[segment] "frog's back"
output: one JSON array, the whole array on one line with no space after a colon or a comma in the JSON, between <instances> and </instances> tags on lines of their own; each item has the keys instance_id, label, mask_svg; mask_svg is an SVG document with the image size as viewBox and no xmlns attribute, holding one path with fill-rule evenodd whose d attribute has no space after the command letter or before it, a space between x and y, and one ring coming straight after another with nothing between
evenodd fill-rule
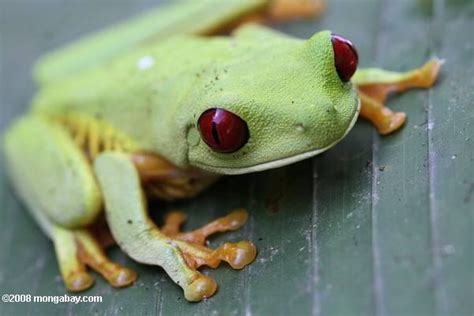
<instances>
[{"instance_id":1,"label":"frog's back","mask_svg":"<svg viewBox=\"0 0 474 316\"><path fill-rule=\"evenodd\" d=\"M138 47L133 51L94 68L82 72L63 80L52 81L42 88L33 101L33 112L53 116L69 116L79 114L103 120L136 140L143 149L153 149L156 140L157 126L169 123L167 127L160 128L161 134L174 125L169 122L190 109L181 107L191 106L179 102L196 88L205 90L227 65L265 56L269 49L287 51L293 49L291 43L298 43L302 42L258 26L251 26L242 29L233 37L176 36L167 40Z\"/></svg>"},{"instance_id":2,"label":"frog's back","mask_svg":"<svg viewBox=\"0 0 474 316\"><path fill-rule=\"evenodd\" d=\"M36 63L34 71L34 78L42 85L51 81L64 79L69 76L85 69L90 69L107 62L110 59L124 54L147 42L160 42L174 36L181 35L198 35L209 34L230 23L246 16L267 8L269 0L236 1L208 0L203 1L186 0L182 1L173 1L166 5L158 7L120 23L91 34L47 54Z\"/></svg>"},{"instance_id":3,"label":"frog's back","mask_svg":"<svg viewBox=\"0 0 474 316\"><path fill-rule=\"evenodd\" d=\"M86 70L65 79L52 81L40 89L33 101L32 108L33 113L55 117L68 116L79 114L102 119L140 141L143 147L149 147L152 141L151 137L152 133L149 121L150 112L165 107L168 112L172 112L175 105L170 99L179 99L181 94L186 94L189 85L185 84L200 79L208 65L228 57L230 50L230 39L222 37L212 38L203 38L195 36L180 36L159 43L138 47L133 51L94 68Z\"/></svg>"}]
</instances>

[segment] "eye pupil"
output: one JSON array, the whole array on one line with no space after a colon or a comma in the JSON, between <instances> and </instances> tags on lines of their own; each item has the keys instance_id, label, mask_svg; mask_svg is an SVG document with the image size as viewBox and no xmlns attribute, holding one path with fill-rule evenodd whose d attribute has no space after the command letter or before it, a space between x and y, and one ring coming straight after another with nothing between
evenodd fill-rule
<instances>
[{"instance_id":1,"label":"eye pupil","mask_svg":"<svg viewBox=\"0 0 474 316\"><path fill-rule=\"evenodd\" d=\"M341 80L345 82L349 81L355 72L357 68L358 62L358 56L357 51L352 43L348 40L338 35L332 34L331 39L332 43L334 52L335 64L336 69Z\"/></svg>"},{"instance_id":2,"label":"eye pupil","mask_svg":"<svg viewBox=\"0 0 474 316\"><path fill-rule=\"evenodd\" d=\"M235 152L248 142L249 135L248 128L246 122L232 112L218 108L212 108L202 113L198 121L199 131L204 142L213 150L217 152L228 153Z\"/></svg>"},{"instance_id":3,"label":"eye pupil","mask_svg":"<svg viewBox=\"0 0 474 316\"><path fill-rule=\"evenodd\" d=\"M215 142L220 145L219 135L218 134L217 130L217 126L215 122L212 122L212 135L214 139Z\"/></svg>"}]
</instances>

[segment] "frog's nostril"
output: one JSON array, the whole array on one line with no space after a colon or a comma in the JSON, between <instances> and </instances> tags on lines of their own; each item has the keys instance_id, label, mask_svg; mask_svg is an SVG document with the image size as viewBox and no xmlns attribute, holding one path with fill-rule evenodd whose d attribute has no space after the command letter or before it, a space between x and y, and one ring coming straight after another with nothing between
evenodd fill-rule
<instances>
[{"instance_id":1,"label":"frog's nostril","mask_svg":"<svg viewBox=\"0 0 474 316\"><path fill-rule=\"evenodd\" d=\"M352 43L348 40L338 35L332 34L331 39L333 47L334 52L335 64L336 69L341 80L345 82L349 81L352 76L355 72L357 68L358 62L358 56L357 51Z\"/></svg>"}]
</instances>

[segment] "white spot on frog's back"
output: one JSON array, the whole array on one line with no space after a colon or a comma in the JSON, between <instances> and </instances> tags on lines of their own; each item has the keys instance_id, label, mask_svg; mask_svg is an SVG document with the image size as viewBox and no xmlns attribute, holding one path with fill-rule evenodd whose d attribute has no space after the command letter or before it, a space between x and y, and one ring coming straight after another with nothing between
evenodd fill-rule
<instances>
[{"instance_id":1,"label":"white spot on frog's back","mask_svg":"<svg viewBox=\"0 0 474 316\"><path fill-rule=\"evenodd\" d=\"M155 64L155 60L153 57L149 56L142 56L137 62L137 68L141 70L146 70L150 68Z\"/></svg>"},{"instance_id":2,"label":"white spot on frog's back","mask_svg":"<svg viewBox=\"0 0 474 316\"><path fill-rule=\"evenodd\" d=\"M296 131L300 133L303 133L305 130L305 128L303 124L302 123L298 123L297 125L296 123Z\"/></svg>"}]
</instances>

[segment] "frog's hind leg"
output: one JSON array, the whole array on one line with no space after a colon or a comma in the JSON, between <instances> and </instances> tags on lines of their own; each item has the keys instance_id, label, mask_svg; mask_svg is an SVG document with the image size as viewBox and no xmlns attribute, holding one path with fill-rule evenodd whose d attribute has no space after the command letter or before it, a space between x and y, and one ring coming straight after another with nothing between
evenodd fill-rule
<instances>
[{"instance_id":1,"label":"frog's hind leg","mask_svg":"<svg viewBox=\"0 0 474 316\"><path fill-rule=\"evenodd\" d=\"M360 115L373 123L380 134L388 134L394 132L403 125L406 119L406 114L402 112L394 112L384 105L388 94L394 92L401 92L413 88L427 88L432 86L435 82L443 61L438 59L432 59L419 68L414 70L402 73L392 72L374 68L364 69L358 70L351 80L356 86L361 100L361 108Z\"/></svg>"},{"instance_id":2,"label":"frog's hind leg","mask_svg":"<svg viewBox=\"0 0 474 316\"><path fill-rule=\"evenodd\" d=\"M89 162L81 148L79 148L66 130L52 120L42 117L30 116L21 119L15 123L7 133L5 139L5 149L9 172L17 191L42 229L53 241L60 270L67 289L71 291L82 291L93 285L95 279L87 272L86 263L107 278L113 286L122 286L132 283L133 275L128 270L110 262L89 235L81 230L96 222L102 209L102 198Z\"/></svg>"},{"instance_id":3,"label":"frog's hind leg","mask_svg":"<svg viewBox=\"0 0 474 316\"><path fill-rule=\"evenodd\" d=\"M256 10L252 13L239 16L236 19L227 21L227 23L223 24L219 27L214 29L206 34L210 35L215 34L227 34L245 25L252 24L264 24L269 25L281 22L294 20L300 18L311 18L319 15L326 10L325 0L265 0L266 4L260 10Z\"/></svg>"},{"instance_id":4,"label":"frog's hind leg","mask_svg":"<svg viewBox=\"0 0 474 316\"><path fill-rule=\"evenodd\" d=\"M324 0L272 0L266 12L267 18L270 22L274 22L290 20L301 17L306 18L310 18L318 15L325 11L326 5Z\"/></svg>"}]
</instances>

